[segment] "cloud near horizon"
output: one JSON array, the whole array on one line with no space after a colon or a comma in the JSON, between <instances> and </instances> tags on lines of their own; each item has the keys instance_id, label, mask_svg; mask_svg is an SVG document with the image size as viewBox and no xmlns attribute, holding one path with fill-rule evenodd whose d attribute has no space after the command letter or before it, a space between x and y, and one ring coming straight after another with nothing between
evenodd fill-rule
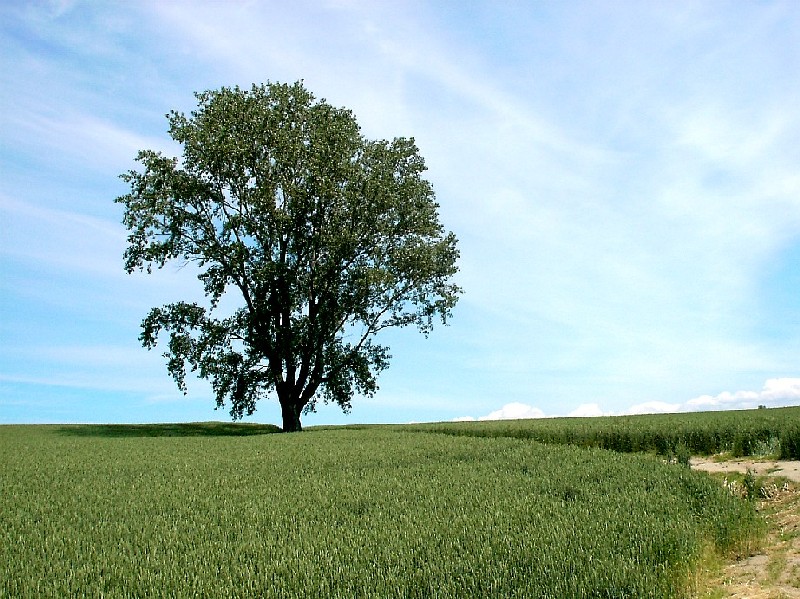
<instances>
[{"instance_id":1,"label":"cloud near horizon","mask_svg":"<svg viewBox=\"0 0 800 599\"><path fill-rule=\"evenodd\" d=\"M769 408L800 405L800 378L787 378L768 379L760 391L750 391L742 390L734 392L725 391L715 395L703 395L689 400L684 403L670 403L659 401L649 401L634 405L621 412L605 411L596 403L583 404L566 414L547 414L540 408L520 402L510 402L499 409L481 417L463 416L455 418L452 421L471 421L504 420L567 417L588 417L689 412L753 409L763 405Z\"/></svg>"},{"instance_id":2,"label":"cloud near horizon","mask_svg":"<svg viewBox=\"0 0 800 599\"><path fill-rule=\"evenodd\" d=\"M152 274L125 275L122 256L128 236L116 198L129 190L118 175L136 167L136 151L149 148L175 157L181 150L168 134L165 112L196 109L194 92L228 86L302 79L315 95L352 111L369 140L413 136L424 158L444 227L459 237L459 284L465 291L451 321L424 341L412 331L384 331L376 342L391 347L392 367L381 375L376 398L355 401L348 416L333 404L307 416L306 423L441 421L460 414L470 418L527 418L721 409L799 402L800 328L800 120L800 79L794 75L800 48L800 3L783 0L763 3L578 3L476 3L332 1L305 3L139 2L113 3L48 0L41 2L0 2L0 80L7 91L0 105L0 423L219 419L205 386L186 405L158 354L139 347L140 321L154 305L205 299L194 271L175 262ZM261 402L254 419L279 422L280 408L273 400Z\"/></svg>"}]
</instances>

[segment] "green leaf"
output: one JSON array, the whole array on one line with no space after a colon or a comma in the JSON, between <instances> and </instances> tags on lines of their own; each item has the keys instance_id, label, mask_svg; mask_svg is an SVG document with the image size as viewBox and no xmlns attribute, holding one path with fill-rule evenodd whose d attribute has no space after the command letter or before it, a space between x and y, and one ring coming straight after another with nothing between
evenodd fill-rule
<instances>
[{"instance_id":1,"label":"green leaf","mask_svg":"<svg viewBox=\"0 0 800 599\"><path fill-rule=\"evenodd\" d=\"M292 84L269 83L246 90L225 87L196 94L198 106L189 116L175 111L168 114L170 136L182 146L182 156L170 158L146 149L137 155L142 170L122 174L131 192L115 200L124 206L123 223L130 232L123 262L128 272L161 268L171 261L195 267L208 301L208 308L181 302L153 309L143 323L142 342L147 349L156 346L161 335L167 335L167 369L184 392L187 367L212 383L218 406L229 404L233 419L254 412L258 401L275 393L284 411L284 428L299 429L302 410L313 410L318 396L349 411L354 396L375 394L377 373L388 367L388 349L373 343L374 336L386 328L414 325L427 336L437 317L446 324L462 290L453 283L459 256L456 237L441 225L432 185L422 177L426 167L412 138L373 141L363 137L352 113L317 99L299 82ZM215 318L224 297L228 311L235 304L234 317Z\"/></svg>"}]
</instances>

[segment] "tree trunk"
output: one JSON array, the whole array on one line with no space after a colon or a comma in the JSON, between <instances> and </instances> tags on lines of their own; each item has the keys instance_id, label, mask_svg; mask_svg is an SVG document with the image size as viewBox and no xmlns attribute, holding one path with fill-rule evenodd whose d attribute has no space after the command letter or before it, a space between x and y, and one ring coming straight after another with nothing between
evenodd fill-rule
<instances>
[{"instance_id":1,"label":"tree trunk","mask_svg":"<svg viewBox=\"0 0 800 599\"><path fill-rule=\"evenodd\" d=\"M282 426L283 432L298 432L302 431L300 416L301 410L296 407L293 402L289 401L281 402L282 414Z\"/></svg>"}]
</instances>

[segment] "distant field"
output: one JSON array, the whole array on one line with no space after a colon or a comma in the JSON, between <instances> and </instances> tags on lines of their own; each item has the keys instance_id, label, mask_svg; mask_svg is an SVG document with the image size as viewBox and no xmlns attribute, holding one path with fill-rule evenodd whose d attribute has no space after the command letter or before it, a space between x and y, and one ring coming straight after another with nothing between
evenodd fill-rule
<instances>
[{"instance_id":1,"label":"distant field","mask_svg":"<svg viewBox=\"0 0 800 599\"><path fill-rule=\"evenodd\" d=\"M513 438L441 435L386 427L310 431L293 435L264 434L273 429L224 424L131 426L0 426L0 595L7 597L131 596L278 597L682 597L691 595L698 563L712 552L728 555L746 550L764 528L751 503L735 498L708 476L648 455L624 455L604 450L542 444Z\"/></svg>"},{"instance_id":2,"label":"distant field","mask_svg":"<svg viewBox=\"0 0 800 599\"><path fill-rule=\"evenodd\" d=\"M455 435L522 438L552 444L571 444L583 447L605 448L620 452L653 452L665 456L687 451L694 455L707 455L728 452L734 457L768 454L780 459L800 459L800 407L718 412L602 417L596 418L568 418L504 421L458 422L415 425L408 428L415 430L445 433Z\"/></svg>"}]
</instances>

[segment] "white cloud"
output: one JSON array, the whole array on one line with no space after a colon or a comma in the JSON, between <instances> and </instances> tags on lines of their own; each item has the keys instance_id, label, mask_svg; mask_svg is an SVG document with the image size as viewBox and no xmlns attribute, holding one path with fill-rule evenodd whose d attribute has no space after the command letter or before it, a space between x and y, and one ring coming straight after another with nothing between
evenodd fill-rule
<instances>
[{"instance_id":1,"label":"white cloud","mask_svg":"<svg viewBox=\"0 0 800 599\"><path fill-rule=\"evenodd\" d=\"M379 3L357 0L286 4L278 9L253 1L230 5L179 0L111 8L68 0L52 0L46 5L14 9L2 26L10 53L3 79L16 93L0 113L6 156L0 203L0 276L14 311L9 347L22 345L32 328L48 331L42 346L62 347L70 337L80 346L135 342L135 326L148 306L200 293L189 271L127 279L121 261L125 233L112 200L124 187L117 176L143 147L173 153L162 114L171 108L192 110L192 92L224 85L303 78L313 93L354 110L367 137L415 136L428 165L445 226L459 235L461 255L459 281L466 291L450 329L449 366L423 377L395 377L370 404L378 417L404 421L490 412L480 404L497 387L512 390L499 400L507 404L483 418L539 417L546 414L589 415L712 409L796 401L791 379L770 379L762 390L716 393L723 388L747 389L753 372L759 382L791 371L799 340L795 331L764 335L757 319L776 316L763 306L763 273L800 238L800 178L796 153L798 80L788 75L800 14L794 4L671 7L640 4L623 12L597 2L578 12L553 5L546 10L481 3L456 18L447 3ZM22 377L59 360L46 352L11 369ZM435 363L399 337L393 372L407 355L426 364ZM76 316L103 311L104 304L115 312L79 325ZM542 398L539 407L525 403L529 397ZM446 390L429 391L441 379Z\"/></svg>"},{"instance_id":2,"label":"white cloud","mask_svg":"<svg viewBox=\"0 0 800 599\"><path fill-rule=\"evenodd\" d=\"M624 413L631 415L642 414L674 413L679 411L680 404L676 404L659 401L650 401L632 406Z\"/></svg>"},{"instance_id":3,"label":"white cloud","mask_svg":"<svg viewBox=\"0 0 800 599\"><path fill-rule=\"evenodd\" d=\"M504 420L523 419L542 418L546 416L541 409L519 402L513 402L504 405L501 409L494 411L487 415L478 418L478 420Z\"/></svg>"},{"instance_id":4,"label":"white cloud","mask_svg":"<svg viewBox=\"0 0 800 599\"><path fill-rule=\"evenodd\" d=\"M704 395L688 400L681 411L741 409L751 409L761 405L772 407L800 404L800 378L774 378L766 381L761 391L742 390L733 392L725 391L715 395Z\"/></svg>"},{"instance_id":5,"label":"white cloud","mask_svg":"<svg viewBox=\"0 0 800 599\"><path fill-rule=\"evenodd\" d=\"M800 378L787 377L768 379L760 391L741 390L734 392L725 391L715 395L703 395L689 400L683 403L672 403L654 400L638 403L618 413L623 415L655 414L723 410L754 409L761 405L776 407L800 405ZM540 408L520 402L512 402L482 417L462 416L452 421L472 421L524 419L536 418L563 417L564 414L547 414ZM588 417L611 416L616 413L605 410L597 403L584 403L565 415L569 417Z\"/></svg>"},{"instance_id":6,"label":"white cloud","mask_svg":"<svg viewBox=\"0 0 800 599\"><path fill-rule=\"evenodd\" d=\"M543 410L538 407L521 402L512 402L506 404L501 408L483 416L476 418L472 416L462 416L452 419L453 422L504 420L531 419L558 417L564 416L563 414L555 415L548 415ZM612 415L610 412L606 412L596 403L586 403L579 406L566 415L570 417L594 417Z\"/></svg>"},{"instance_id":7,"label":"white cloud","mask_svg":"<svg viewBox=\"0 0 800 599\"><path fill-rule=\"evenodd\" d=\"M603 411L597 403L589 403L587 404L582 404L568 414L569 417L597 417L606 415L610 415Z\"/></svg>"}]
</instances>

